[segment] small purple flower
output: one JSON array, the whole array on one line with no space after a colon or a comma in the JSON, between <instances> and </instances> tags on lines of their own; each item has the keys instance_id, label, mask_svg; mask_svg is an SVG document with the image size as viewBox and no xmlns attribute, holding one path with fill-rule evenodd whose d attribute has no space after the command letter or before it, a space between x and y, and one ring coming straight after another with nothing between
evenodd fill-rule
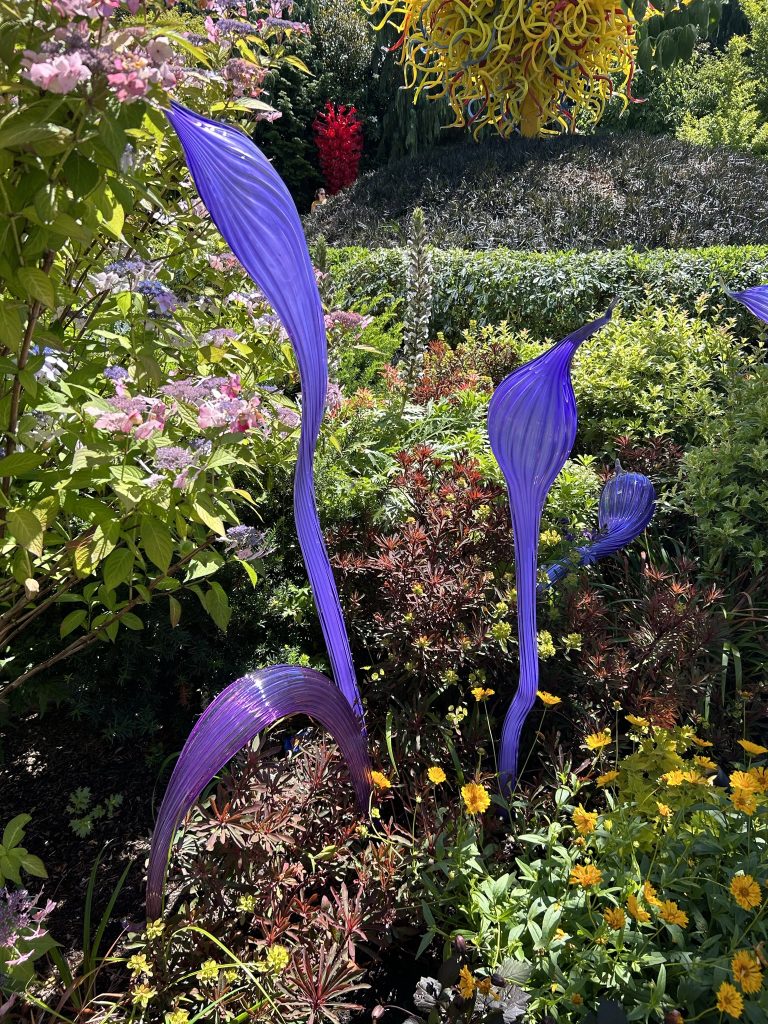
<instances>
[{"instance_id":1,"label":"small purple flower","mask_svg":"<svg viewBox=\"0 0 768 1024\"><path fill-rule=\"evenodd\" d=\"M109 264L103 268L105 273L114 273L123 276L135 276L141 273L147 269L147 265L143 260L137 259L122 259Z\"/></svg>"},{"instance_id":2,"label":"small purple flower","mask_svg":"<svg viewBox=\"0 0 768 1024\"><path fill-rule=\"evenodd\" d=\"M104 377L112 381L123 381L129 379L129 374L128 370L121 366L116 365L107 367L104 371Z\"/></svg>"},{"instance_id":3,"label":"small purple flower","mask_svg":"<svg viewBox=\"0 0 768 1024\"><path fill-rule=\"evenodd\" d=\"M226 530L225 549L228 554L234 553L237 558L248 562L264 558L276 549L276 545L272 536L268 531L264 531L245 525L240 525Z\"/></svg>"},{"instance_id":4,"label":"small purple flower","mask_svg":"<svg viewBox=\"0 0 768 1024\"><path fill-rule=\"evenodd\" d=\"M154 458L155 465L160 469L169 470L178 473L192 465L195 461L195 453L188 449L177 446L165 446L157 449Z\"/></svg>"},{"instance_id":5,"label":"small purple flower","mask_svg":"<svg viewBox=\"0 0 768 1024\"><path fill-rule=\"evenodd\" d=\"M178 299L173 292L160 282L155 280L145 280L138 283L136 287L136 291L152 299L156 304L160 314L166 315L174 311L179 304Z\"/></svg>"}]
</instances>

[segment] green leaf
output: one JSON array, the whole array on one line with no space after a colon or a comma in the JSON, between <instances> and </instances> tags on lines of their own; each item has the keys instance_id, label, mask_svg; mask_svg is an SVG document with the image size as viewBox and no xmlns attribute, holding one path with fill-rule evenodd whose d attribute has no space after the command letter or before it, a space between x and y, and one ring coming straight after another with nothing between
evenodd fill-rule
<instances>
[{"instance_id":1,"label":"green leaf","mask_svg":"<svg viewBox=\"0 0 768 1024\"><path fill-rule=\"evenodd\" d=\"M56 298L53 284L49 276L39 268L29 267L22 267L17 272L17 278L24 293L48 308L53 308L56 304Z\"/></svg>"},{"instance_id":2,"label":"green leaf","mask_svg":"<svg viewBox=\"0 0 768 1024\"><path fill-rule=\"evenodd\" d=\"M24 835L26 825L32 820L29 814L22 813L13 818L4 828L2 840L2 846L7 850L12 847L18 846Z\"/></svg>"},{"instance_id":3,"label":"green leaf","mask_svg":"<svg viewBox=\"0 0 768 1024\"><path fill-rule=\"evenodd\" d=\"M63 168L64 174L77 199L84 199L96 186L100 178L100 171L96 164L74 150L64 163Z\"/></svg>"},{"instance_id":4,"label":"green leaf","mask_svg":"<svg viewBox=\"0 0 768 1024\"><path fill-rule=\"evenodd\" d=\"M152 563L163 572L167 572L170 566L174 548L172 536L167 526L163 522L145 515L141 521L141 544Z\"/></svg>"},{"instance_id":5,"label":"green leaf","mask_svg":"<svg viewBox=\"0 0 768 1024\"><path fill-rule=\"evenodd\" d=\"M219 536L223 537L226 533L225 527L222 519L214 513L209 501L203 496L191 504L194 513L202 523Z\"/></svg>"},{"instance_id":6,"label":"green leaf","mask_svg":"<svg viewBox=\"0 0 768 1024\"><path fill-rule=\"evenodd\" d=\"M231 617L231 610L227 596L220 584L213 582L205 596L205 605L206 609L216 625L225 633Z\"/></svg>"},{"instance_id":7,"label":"green leaf","mask_svg":"<svg viewBox=\"0 0 768 1024\"><path fill-rule=\"evenodd\" d=\"M16 452L1 459L0 460L0 477L19 477L29 473L37 468L43 460L42 456L30 451Z\"/></svg>"},{"instance_id":8,"label":"green leaf","mask_svg":"<svg viewBox=\"0 0 768 1024\"><path fill-rule=\"evenodd\" d=\"M87 615L87 610L83 609L76 609L68 614L61 623L60 628L60 636L62 639L71 633L85 622Z\"/></svg>"},{"instance_id":9,"label":"green leaf","mask_svg":"<svg viewBox=\"0 0 768 1024\"><path fill-rule=\"evenodd\" d=\"M3 300L0 304L0 343L12 352L18 352L24 330L20 313L20 305Z\"/></svg>"},{"instance_id":10,"label":"green leaf","mask_svg":"<svg viewBox=\"0 0 768 1024\"><path fill-rule=\"evenodd\" d=\"M121 616L120 621L128 628L134 631L139 631L144 629L144 623L135 613L127 612Z\"/></svg>"},{"instance_id":11,"label":"green leaf","mask_svg":"<svg viewBox=\"0 0 768 1024\"><path fill-rule=\"evenodd\" d=\"M26 509L16 509L8 512L7 520L9 531L19 545L39 557L42 553L44 532L42 523L32 510Z\"/></svg>"},{"instance_id":12,"label":"green leaf","mask_svg":"<svg viewBox=\"0 0 768 1024\"><path fill-rule=\"evenodd\" d=\"M41 859L35 855L25 853L20 861L21 867L29 874L39 878L47 878L48 874Z\"/></svg>"},{"instance_id":13,"label":"green leaf","mask_svg":"<svg viewBox=\"0 0 768 1024\"><path fill-rule=\"evenodd\" d=\"M72 132L61 126L53 124L13 124L0 130L0 149L14 148L53 140L59 146L64 145L71 136Z\"/></svg>"},{"instance_id":14,"label":"green leaf","mask_svg":"<svg viewBox=\"0 0 768 1024\"><path fill-rule=\"evenodd\" d=\"M118 548L110 553L103 565L103 576L105 584L110 590L115 590L120 583L129 582L133 574L134 556L128 548Z\"/></svg>"},{"instance_id":15,"label":"green leaf","mask_svg":"<svg viewBox=\"0 0 768 1024\"><path fill-rule=\"evenodd\" d=\"M169 616L171 627L174 628L179 625L182 609L181 603L174 596L169 596Z\"/></svg>"}]
</instances>

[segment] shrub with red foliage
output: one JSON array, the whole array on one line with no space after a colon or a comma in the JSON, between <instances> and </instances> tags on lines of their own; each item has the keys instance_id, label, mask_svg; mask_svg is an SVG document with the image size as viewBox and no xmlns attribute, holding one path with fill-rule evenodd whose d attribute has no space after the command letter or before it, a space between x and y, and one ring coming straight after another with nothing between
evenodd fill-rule
<instances>
[{"instance_id":1,"label":"shrub with red foliage","mask_svg":"<svg viewBox=\"0 0 768 1024\"><path fill-rule=\"evenodd\" d=\"M645 474L655 481L675 476L685 453L682 447L666 436L652 436L642 440L636 440L627 436L620 436L614 440L615 451L625 470Z\"/></svg>"},{"instance_id":2,"label":"shrub with red foliage","mask_svg":"<svg viewBox=\"0 0 768 1024\"><path fill-rule=\"evenodd\" d=\"M357 178L363 146L362 135L362 124L357 116L355 107L342 105L335 106L328 101L323 112L319 112L313 124L313 129L319 153L320 165L329 193L333 195L354 183Z\"/></svg>"},{"instance_id":3,"label":"shrub with red foliage","mask_svg":"<svg viewBox=\"0 0 768 1024\"><path fill-rule=\"evenodd\" d=\"M469 457L439 458L427 444L396 455L400 469L391 486L401 489L411 510L405 522L381 533L366 524L343 525L329 539L337 575L354 632L374 660L385 659L395 671L405 669L434 682L448 670L500 667L507 656L491 632L495 624L506 621L514 634L513 578L510 574L511 530L504 489L483 479L477 461Z\"/></svg>"},{"instance_id":4,"label":"shrub with red foliage","mask_svg":"<svg viewBox=\"0 0 768 1024\"><path fill-rule=\"evenodd\" d=\"M722 631L722 596L717 589L697 583L695 563L680 558L671 568L663 569L644 564L641 573L625 571L615 586L583 587L570 599L564 631L581 634L581 650L576 656L576 678L568 684L575 703L595 721L610 722L614 718L614 702L619 702L623 710L647 718L658 725L672 726L699 706L704 691L720 668L712 645Z\"/></svg>"}]
</instances>

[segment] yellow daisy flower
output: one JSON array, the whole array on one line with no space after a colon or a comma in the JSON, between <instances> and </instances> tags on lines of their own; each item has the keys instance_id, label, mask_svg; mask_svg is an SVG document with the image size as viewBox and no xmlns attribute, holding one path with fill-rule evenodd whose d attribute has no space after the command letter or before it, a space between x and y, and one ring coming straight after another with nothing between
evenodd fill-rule
<instances>
[{"instance_id":1,"label":"yellow daisy flower","mask_svg":"<svg viewBox=\"0 0 768 1024\"><path fill-rule=\"evenodd\" d=\"M631 917L635 919L639 923L646 923L651 920L651 915L639 905L637 898L634 894L630 894L627 899L627 909Z\"/></svg>"},{"instance_id":2,"label":"yellow daisy flower","mask_svg":"<svg viewBox=\"0 0 768 1024\"><path fill-rule=\"evenodd\" d=\"M733 877L730 884L730 892L739 906L746 910L750 910L759 906L762 901L762 895L759 883L749 874L741 874Z\"/></svg>"},{"instance_id":3,"label":"yellow daisy flower","mask_svg":"<svg viewBox=\"0 0 768 1024\"><path fill-rule=\"evenodd\" d=\"M717 1008L721 1013L725 1013L735 1019L739 1019L742 1014L744 1006L743 999L735 987L727 982L723 982L717 992Z\"/></svg>"},{"instance_id":4,"label":"yellow daisy flower","mask_svg":"<svg viewBox=\"0 0 768 1024\"><path fill-rule=\"evenodd\" d=\"M646 902L650 905L658 907L662 907L662 902L658 899L656 890L651 884L650 882L646 881L643 885L643 896Z\"/></svg>"},{"instance_id":5,"label":"yellow daisy flower","mask_svg":"<svg viewBox=\"0 0 768 1024\"><path fill-rule=\"evenodd\" d=\"M739 789L758 792L757 778L752 774L752 771L734 771L730 777L730 784L733 790Z\"/></svg>"},{"instance_id":6,"label":"yellow daisy flower","mask_svg":"<svg viewBox=\"0 0 768 1024\"><path fill-rule=\"evenodd\" d=\"M749 769L747 774L753 781L753 787L757 793L762 793L768 792L768 768L762 767L754 767Z\"/></svg>"},{"instance_id":7,"label":"yellow daisy flower","mask_svg":"<svg viewBox=\"0 0 768 1024\"><path fill-rule=\"evenodd\" d=\"M562 699L546 691L537 690L537 695L546 706L555 706L562 702Z\"/></svg>"},{"instance_id":8,"label":"yellow daisy flower","mask_svg":"<svg viewBox=\"0 0 768 1024\"><path fill-rule=\"evenodd\" d=\"M624 928L626 923L626 917L623 910L617 907L618 908L610 908L603 913L603 918L610 928L616 930L620 930Z\"/></svg>"},{"instance_id":9,"label":"yellow daisy flower","mask_svg":"<svg viewBox=\"0 0 768 1024\"><path fill-rule=\"evenodd\" d=\"M688 925L688 916L680 909L675 901L665 900L659 908L659 916L665 921L670 924L674 924L684 928Z\"/></svg>"},{"instance_id":10,"label":"yellow daisy flower","mask_svg":"<svg viewBox=\"0 0 768 1024\"><path fill-rule=\"evenodd\" d=\"M679 770L673 770L663 774L660 778L660 781L671 787L681 786L685 780L685 776L683 772Z\"/></svg>"},{"instance_id":11,"label":"yellow daisy flower","mask_svg":"<svg viewBox=\"0 0 768 1024\"><path fill-rule=\"evenodd\" d=\"M730 798L734 808L749 816L755 812L757 805L755 795L751 790L735 789L730 793Z\"/></svg>"},{"instance_id":12,"label":"yellow daisy flower","mask_svg":"<svg viewBox=\"0 0 768 1024\"><path fill-rule=\"evenodd\" d=\"M601 732L596 732L586 736L584 745L589 749L593 751L599 750L611 743L611 733L609 729L606 729Z\"/></svg>"},{"instance_id":13,"label":"yellow daisy flower","mask_svg":"<svg viewBox=\"0 0 768 1024\"><path fill-rule=\"evenodd\" d=\"M753 994L759 992L762 986L763 978L759 963L750 951L742 950L735 954L731 962L731 968L734 979L746 994Z\"/></svg>"},{"instance_id":14,"label":"yellow daisy flower","mask_svg":"<svg viewBox=\"0 0 768 1024\"><path fill-rule=\"evenodd\" d=\"M657 812L660 817L665 818L669 818L673 813L671 808L667 805L663 803L657 802Z\"/></svg>"},{"instance_id":15,"label":"yellow daisy flower","mask_svg":"<svg viewBox=\"0 0 768 1024\"><path fill-rule=\"evenodd\" d=\"M612 770L597 777L597 785L602 787L610 784L618 778L619 772L615 770Z\"/></svg>"},{"instance_id":16,"label":"yellow daisy flower","mask_svg":"<svg viewBox=\"0 0 768 1024\"><path fill-rule=\"evenodd\" d=\"M705 770L717 771L718 765L709 757L701 755L696 755L693 759L694 763Z\"/></svg>"},{"instance_id":17,"label":"yellow daisy flower","mask_svg":"<svg viewBox=\"0 0 768 1024\"><path fill-rule=\"evenodd\" d=\"M648 719L630 714L625 716L625 720L637 728L647 728L650 724Z\"/></svg>"},{"instance_id":18,"label":"yellow daisy flower","mask_svg":"<svg viewBox=\"0 0 768 1024\"><path fill-rule=\"evenodd\" d=\"M594 865L589 864L587 865L577 865L572 869L569 879L569 884L574 885L578 885L583 888L588 888L598 885L602 880L602 871Z\"/></svg>"},{"instance_id":19,"label":"yellow daisy flower","mask_svg":"<svg viewBox=\"0 0 768 1024\"><path fill-rule=\"evenodd\" d=\"M759 756L768 753L768 748L765 747L747 740L739 740L738 742L745 752L753 756Z\"/></svg>"},{"instance_id":20,"label":"yellow daisy flower","mask_svg":"<svg viewBox=\"0 0 768 1024\"><path fill-rule=\"evenodd\" d=\"M371 777L372 781L376 787L385 790L391 788L391 782L382 772L375 770L371 772Z\"/></svg>"},{"instance_id":21,"label":"yellow daisy flower","mask_svg":"<svg viewBox=\"0 0 768 1024\"><path fill-rule=\"evenodd\" d=\"M436 785L440 784L446 781L446 775L443 769L438 766L431 766L427 773L429 781Z\"/></svg>"},{"instance_id":22,"label":"yellow daisy flower","mask_svg":"<svg viewBox=\"0 0 768 1024\"><path fill-rule=\"evenodd\" d=\"M481 687L474 687L471 692L477 702L481 702L486 700L495 694L495 690Z\"/></svg>"},{"instance_id":23,"label":"yellow daisy flower","mask_svg":"<svg viewBox=\"0 0 768 1024\"><path fill-rule=\"evenodd\" d=\"M468 783L462 787L461 793L466 809L471 815L483 813L490 805L491 801L489 792L483 785L475 783Z\"/></svg>"},{"instance_id":24,"label":"yellow daisy flower","mask_svg":"<svg viewBox=\"0 0 768 1024\"><path fill-rule=\"evenodd\" d=\"M689 738L697 746L701 748L711 748L713 745L713 743L705 740L694 735Z\"/></svg>"},{"instance_id":25,"label":"yellow daisy flower","mask_svg":"<svg viewBox=\"0 0 768 1024\"><path fill-rule=\"evenodd\" d=\"M572 812L572 819L575 829L582 835L587 835L594 831L597 821L599 815L595 812L588 812L581 804Z\"/></svg>"},{"instance_id":26,"label":"yellow daisy flower","mask_svg":"<svg viewBox=\"0 0 768 1024\"><path fill-rule=\"evenodd\" d=\"M471 998L474 993L477 986L475 981L468 967L464 964L459 973L459 980L458 987L460 995L466 999Z\"/></svg>"}]
</instances>

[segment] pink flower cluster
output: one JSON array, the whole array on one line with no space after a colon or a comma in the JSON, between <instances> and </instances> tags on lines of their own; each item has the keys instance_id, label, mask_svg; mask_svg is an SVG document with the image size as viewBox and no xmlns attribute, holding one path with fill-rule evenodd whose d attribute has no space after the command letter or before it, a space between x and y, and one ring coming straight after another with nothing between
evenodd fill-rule
<instances>
[{"instance_id":1,"label":"pink flower cluster","mask_svg":"<svg viewBox=\"0 0 768 1024\"><path fill-rule=\"evenodd\" d=\"M243 272L242 265L235 255L228 251L213 254L208 257L208 262L210 267L218 272L238 271Z\"/></svg>"},{"instance_id":2,"label":"pink flower cluster","mask_svg":"<svg viewBox=\"0 0 768 1024\"><path fill-rule=\"evenodd\" d=\"M91 71L78 52L51 55L26 51L22 63L22 75L40 89L59 94L69 93L80 84L91 78Z\"/></svg>"},{"instance_id":3,"label":"pink flower cluster","mask_svg":"<svg viewBox=\"0 0 768 1024\"><path fill-rule=\"evenodd\" d=\"M158 64L153 63L148 53L146 58L139 51L130 52L126 51L115 56L112 72L107 75L108 82L121 102L130 102L144 98L154 84L168 90L176 86L177 78L174 70L166 60Z\"/></svg>"},{"instance_id":4,"label":"pink flower cluster","mask_svg":"<svg viewBox=\"0 0 768 1024\"><path fill-rule=\"evenodd\" d=\"M64 18L84 17L90 20L109 18L120 6L121 0L48 0L49 4L55 12ZM136 14L144 0L125 0L125 6L130 14Z\"/></svg>"},{"instance_id":5,"label":"pink flower cluster","mask_svg":"<svg viewBox=\"0 0 768 1024\"><path fill-rule=\"evenodd\" d=\"M241 97L246 96L254 98L258 98L262 91L261 87L266 76L268 70L243 59L237 58L228 61L223 70L223 76L230 84L232 97Z\"/></svg>"},{"instance_id":6,"label":"pink flower cluster","mask_svg":"<svg viewBox=\"0 0 768 1024\"><path fill-rule=\"evenodd\" d=\"M133 434L138 440L144 440L156 433L163 433L168 413L166 405L160 401L154 401L142 395L131 397L122 379L114 380L115 394L109 401L114 411L101 414L95 421L95 428L113 433Z\"/></svg>"}]
</instances>

